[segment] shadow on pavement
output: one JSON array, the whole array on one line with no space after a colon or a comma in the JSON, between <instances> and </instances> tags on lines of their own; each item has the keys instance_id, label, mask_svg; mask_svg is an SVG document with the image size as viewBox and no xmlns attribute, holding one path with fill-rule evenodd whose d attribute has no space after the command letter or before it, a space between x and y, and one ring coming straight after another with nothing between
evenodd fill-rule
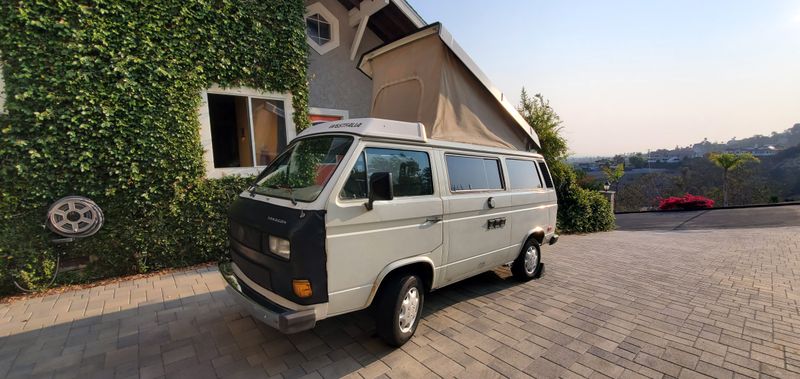
<instances>
[{"instance_id":1,"label":"shadow on pavement","mask_svg":"<svg viewBox=\"0 0 800 379\"><path fill-rule=\"evenodd\" d=\"M170 377L195 379L210 377L266 377L280 374L285 378L299 377L315 372L324 377L340 377L366 367L379 375L387 363L378 361L395 351L375 336L374 323L366 310L321 321L315 329L291 335L284 335L254 320L240 309L224 290L174 300L139 305L135 308L79 319L72 322L16 333L0 339L0 377L15 378L45 377L50 378ZM441 313L457 313L473 319L485 315L480 306L465 301L502 290L518 284L505 269L498 269L452 285L428 295L417 336L436 333L442 322L452 322L458 316L442 317ZM421 349L413 340L402 348L404 353L413 354L415 349ZM413 367L409 366L407 374L414 376ZM458 309L449 308L458 303ZM412 359L411 364L421 364Z\"/></svg>"}]
</instances>

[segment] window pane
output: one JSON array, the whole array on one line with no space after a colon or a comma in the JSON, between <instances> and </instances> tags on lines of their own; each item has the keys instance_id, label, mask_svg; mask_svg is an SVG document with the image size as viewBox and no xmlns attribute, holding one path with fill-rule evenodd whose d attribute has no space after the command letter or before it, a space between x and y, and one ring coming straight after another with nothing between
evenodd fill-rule
<instances>
[{"instance_id":1,"label":"window pane","mask_svg":"<svg viewBox=\"0 0 800 379\"><path fill-rule=\"evenodd\" d=\"M484 167L485 167L488 186L487 189L502 189L503 187L501 175L500 171L500 164L499 160L489 159L484 159Z\"/></svg>"},{"instance_id":2,"label":"window pane","mask_svg":"<svg viewBox=\"0 0 800 379\"><path fill-rule=\"evenodd\" d=\"M446 158L451 191L479 190L498 189L503 189L499 166L499 160L473 157L452 156L448 155Z\"/></svg>"},{"instance_id":3,"label":"window pane","mask_svg":"<svg viewBox=\"0 0 800 379\"><path fill-rule=\"evenodd\" d=\"M428 154L424 152L392 149L374 148L367 148L364 155L360 156L340 196L344 199L359 199L368 197L368 190L367 179L375 172L388 172L392 173L394 192L395 197L428 195L433 194L432 174Z\"/></svg>"},{"instance_id":4,"label":"window pane","mask_svg":"<svg viewBox=\"0 0 800 379\"><path fill-rule=\"evenodd\" d=\"M219 168L234 167L253 167L253 162L247 97L226 95L208 94L208 103L209 115L212 138L212 147L215 167Z\"/></svg>"},{"instance_id":5,"label":"window pane","mask_svg":"<svg viewBox=\"0 0 800 379\"><path fill-rule=\"evenodd\" d=\"M326 42L330 40L331 38L331 25L325 22L320 22L319 27L319 33L320 39Z\"/></svg>"},{"instance_id":6,"label":"window pane","mask_svg":"<svg viewBox=\"0 0 800 379\"><path fill-rule=\"evenodd\" d=\"M349 149L353 139L349 137L320 136L302 139L291 147L289 151L276 160L266 168L254 189L255 192L266 195L306 202L312 201L316 199Z\"/></svg>"},{"instance_id":7,"label":"window pane","mask_svg":"<svg viewBox=\"0 0 800 379\"><path fill-rule=\"evenodd\" d=\"M350 175L341 192L340 197L343 199L354 199L367 198L368 194L366 167L364 155L362 152L351 171Z\"/></svg>"},{"instance_id":8,"label":"window pane","mask_svg":"<svg viewBox=\"0 0 800 379\"><path fill-rule=\"evenodd\" d=\"M544 161L539 161L538 164L543 177L547 188L553 188L553 182L549 172L546 165Z\"/></svg>"},{"instance_id":9,"label":"window pane","mask_svg":"<svg viewBox=\"0 0 800 379\"><path fill-rule=\"evenodd\" d=\"M251 98L254 141L256 161L256 166L267 166L286 146L284 102L280 101Z\"/></svg>"},{"instance_id":10,"label":"window pane","mask_svg":"<svg viewBox=\"0 0 800 379\"><path fill-rule=\"evenodd\" d=\"M318 14L314 14L306 19L306 24L308 36L316 43L320 46L330 41L331 37L331 26L325 18Z\"/></svg>"},{"instance_id":11,"label":"window pane","mask_svg":"<svg viewBox=\"0 0 800 379\"><path fill-rule=\"evenodd\" d=\"M535 162L531 161L507 159L506 164L508 168L508 172L511 189L531 189L542 188L542 184L538 174Z\"/></svg>"}]
</instances>

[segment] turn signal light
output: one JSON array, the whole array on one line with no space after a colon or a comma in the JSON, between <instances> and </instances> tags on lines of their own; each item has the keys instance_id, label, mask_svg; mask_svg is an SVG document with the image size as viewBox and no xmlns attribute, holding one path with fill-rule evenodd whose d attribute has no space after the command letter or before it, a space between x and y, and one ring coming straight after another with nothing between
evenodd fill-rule
<instances>
[{"instance_id":1,"label":"turn signal light","mask_svg":"<svg viewBox=\"0 0 800 379\"><path fill-rule=\"evenodd\" d=\"M301 298L306 298L311 297L313 293L312 290L311 284L309 280L293 280L292 285L293 283L293 290L295 295Z\"/></svg>"}]
</instances>

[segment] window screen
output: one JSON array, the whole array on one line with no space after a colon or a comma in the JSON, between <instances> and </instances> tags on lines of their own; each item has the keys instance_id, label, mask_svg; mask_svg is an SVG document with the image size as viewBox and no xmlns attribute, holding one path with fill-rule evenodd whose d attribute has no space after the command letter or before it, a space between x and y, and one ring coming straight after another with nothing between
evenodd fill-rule
<instances>
[{"instance_id":1,"label":"window screen","mask_svg":"<svg viewBox=\"0 0 800 379\"><path fill-rule=\"evenodd\" d=\"M544 161L539 161L538 164L543 177L547 188L553 188L553 182L549 172L546 165Z\"/></svg>"},{"instance_id":2,"label":"window screen","mask_svg":"<svg viewBox=\"0 0 800 379\"><path fill-rule=\"evenodd\" d=\"M506 164L508 169L509 185L511 189L535 189L542 188L542 184L538 172L536 162L525 160L507 159Z\"/></svg>"},{"instance_id":3,"label":"window screen","mask_svg":"<svg viewBox=\"0 0 800 379\"><path fill-rule=\"evenodd\" d=\"M429 195L433 194L432 174L428 154L424 152L404 150L377 148L366 148L356 162L351 173L340 194L341 199L357 199L368 198L368 178L375 172L388 172L392 173L394 192L394 197Z\"/></svg>"},{"instance_id":4,"label":"window screen","mask_svg":"<svg viewBox=\"0 0 800 379\"><path fill-rule=\"evenodd\" d=\"M496 159L473 157L455 156L448 155L446 158L451 191L487 190L500 189L504 189L500 172L499 161Z\"/></svg>"}]
</instances>

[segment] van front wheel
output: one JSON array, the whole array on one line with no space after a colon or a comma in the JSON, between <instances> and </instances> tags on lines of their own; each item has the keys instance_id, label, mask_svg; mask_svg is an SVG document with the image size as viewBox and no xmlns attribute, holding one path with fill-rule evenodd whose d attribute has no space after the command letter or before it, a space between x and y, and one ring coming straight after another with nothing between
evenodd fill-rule
<instances>
[{"instance_id":1,"label":"van front wheel","mask_svg":"<svg viewBox=\"0 0 800 379\"><path fill-rule=\"evenodd\" d=\"M522 281L527 281L538 277L542 269L541 258L541 251L539 246L532 240L528 240L523 247L519 255L511 265L511 271L515 278Z\"/></svg>"},{"instance_id":2,"label":"van front wheel","mask_svg":"<svg viewBox=\"0 0 800 379\"><path fill-rule=\"evenodd\" d=\"M382 290L376 304L375 317L377 333L387 344L398 347L402 345L412 337L417 327L424 301L424 287L420 277L413 275L407 275L387 283L387 287Z\"/></svg>"}]
</instances>

